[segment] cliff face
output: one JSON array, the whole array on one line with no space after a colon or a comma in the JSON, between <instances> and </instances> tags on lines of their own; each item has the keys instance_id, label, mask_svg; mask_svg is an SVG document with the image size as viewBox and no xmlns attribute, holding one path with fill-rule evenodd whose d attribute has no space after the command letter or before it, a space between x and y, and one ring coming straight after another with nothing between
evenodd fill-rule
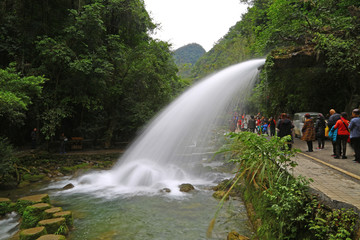
<instances>
[{"instance_id":1,"label":"cliff face","mask_svg":"<svg viewBox=\"0 0 360 240\"><path fill-rule=\"evenodd\" d=\"M310 111L321 112L326 115L330 108L334 108L339 112L346 111L350 113L352 109L359 106L360 102L359 94L355 91L349 75L343 74L336 74L328 71L326 56L316 51L313 45L305 45L307 46L290 47L279 49L272 51L268 57L266 68L266 82L268 89L268 106L274 109L274 111L285 111L291 113L303 111Z\"/></svg>"},{"instance_id":2,"label":"cliff face","mask_svg":"<svg viewBox=\"0 0 360 240\"><path fill-rule=\"evenodd\" d=\"M318 67L325 68L324 60L324 56L315 51L314 46L307 45L309 46L287 47L289 48L278 49L271 52L271 55L275 64L273 68L307 68Z\"/></svg>"}]
</instances>

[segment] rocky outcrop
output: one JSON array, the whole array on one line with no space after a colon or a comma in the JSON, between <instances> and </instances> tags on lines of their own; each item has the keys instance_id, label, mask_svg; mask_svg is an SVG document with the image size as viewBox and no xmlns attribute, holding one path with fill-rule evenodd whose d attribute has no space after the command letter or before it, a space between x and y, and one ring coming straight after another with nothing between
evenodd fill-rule
<instances>
[{"instance_id":1,"label":"rocky outcrop","mask_svg":"<svg viewBox=\"0 0 360 240\"><path fill-rule=\"evenodd\" d=\"M274 68L286 68L313 67L318 65L323 66L324 62L323 60L323 56L318 53L314 48L314 46L308 45L304 46L290 47L274 50L271 54L273 57L274 64Z\"/></svg>"}]
</instances>

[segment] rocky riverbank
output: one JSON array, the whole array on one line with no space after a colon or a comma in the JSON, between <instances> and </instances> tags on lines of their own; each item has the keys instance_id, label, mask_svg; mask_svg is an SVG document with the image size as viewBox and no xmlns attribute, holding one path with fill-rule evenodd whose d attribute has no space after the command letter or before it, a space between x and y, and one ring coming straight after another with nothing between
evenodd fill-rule
<instances>
[{"instance_id":1,"label":"rocky riverbank","mask_svg":"<svg viewBox=\"0 0 360 240\"><path fill-rule=\"evenodd\" d=\"M51 181L52 179L62 177L66 175L77 175L92 169L110 169L118 159L122 152L122 150L95 151L73 152L65 154L53 154L43 151L30 151L18 152L15 156L17 160L13 167L14 170L0 179L0 190L9 190L28 187L31 184L41 182Z\"/></svg>"}]
</instances>

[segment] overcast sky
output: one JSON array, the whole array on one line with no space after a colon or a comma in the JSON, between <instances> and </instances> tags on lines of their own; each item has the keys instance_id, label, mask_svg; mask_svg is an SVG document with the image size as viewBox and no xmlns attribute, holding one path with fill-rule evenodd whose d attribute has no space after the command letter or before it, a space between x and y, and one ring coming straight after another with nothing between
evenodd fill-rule
<instances>
[{"instance_id":1,"label":"overcast sky","mask_svg":"<svg viewBox=\"0 0 360 240\"><path fill-rule=\"evenodd\" d=\"M191 43L199 43L207 52L211 49L215 43L227 33L230 27L234 25L241 19L241 15L246 12L247 6L238 0L144 0L146 8L155 23L159 23L161 27L153 37L171 43L173 50Z\"/></svg>"}]
</instances>

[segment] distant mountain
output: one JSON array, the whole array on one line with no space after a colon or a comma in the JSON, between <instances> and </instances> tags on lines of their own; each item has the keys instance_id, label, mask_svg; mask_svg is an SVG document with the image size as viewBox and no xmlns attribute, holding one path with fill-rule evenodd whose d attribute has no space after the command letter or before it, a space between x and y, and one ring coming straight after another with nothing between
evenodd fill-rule
<instances>
[{"instance_id":1,"label":"distant mountain","mask_svg":"<svg viewBox=\"0 0 360 240\"><path fill-rule=\"evenodd\" d=\"M198 60L201 57L206 53L205 49L200 45L195 43L192 43L181 47L174 51L174 56L175 62L179 69L179 76L185 78L189 77L193 66Z\"/></svg>"}]
</instances>

